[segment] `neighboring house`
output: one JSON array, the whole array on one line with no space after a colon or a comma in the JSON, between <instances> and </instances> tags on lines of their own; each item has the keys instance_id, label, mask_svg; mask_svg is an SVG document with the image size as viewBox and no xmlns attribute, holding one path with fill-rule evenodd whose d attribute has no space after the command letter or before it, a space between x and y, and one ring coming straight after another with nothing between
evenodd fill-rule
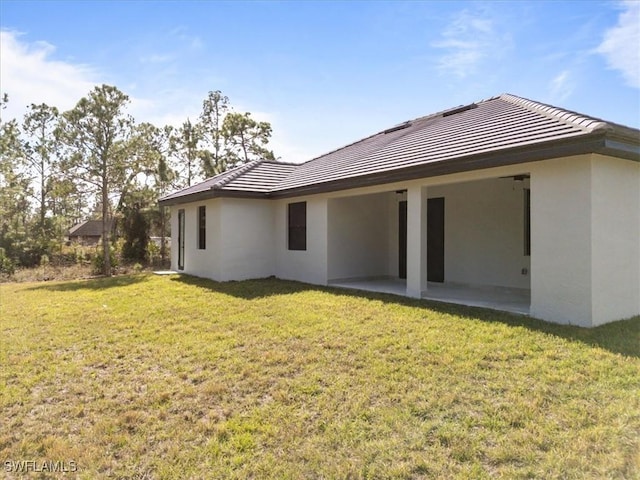
<instances>
[{"instance_id":1,"label":"neighboring house","mask_svg":"<svg viewBox=\"0 0 640 480\"><path fill-rule=\"evenodd\" d=\"M68 234L69 241L78 243L89 246L97 245L100 241L102 236L102 220L88 220L75 225L69 229ZM109 222L108 227L109 231L111 231L111 222Z\"/></svg>"},{"instance_id":2,"label":"neighboring house","mask_svg":"<svg viewBox=\"0 0 640 480\"><path fill-rule=\"evenodd\" d=\"M436 298L443 287L490 297L498 291L525 302L524 313L554 322L593 326L640 314L640 131L508 94L408 121L299 165L257 160L160 199L160 203L171 207L172 227L177 248L172 249L172 269L221 281L274 276L322 285L356 283L364 288L381 281L392 281L406 296Z\"/></svg>"},{"instance_id":3,"label":"neighboring house","mask_svg":"<svg viewBox=\"0 0 640 480\"><path fill-rule=\"evenodd\" d=\"M153 236L149 237L150 242L153 242L159 249L162 245L162 237L156 236ZM164 241L165 247L170 248L171 246L171 237L165 237Z\"/></svg>"}]
</instances>

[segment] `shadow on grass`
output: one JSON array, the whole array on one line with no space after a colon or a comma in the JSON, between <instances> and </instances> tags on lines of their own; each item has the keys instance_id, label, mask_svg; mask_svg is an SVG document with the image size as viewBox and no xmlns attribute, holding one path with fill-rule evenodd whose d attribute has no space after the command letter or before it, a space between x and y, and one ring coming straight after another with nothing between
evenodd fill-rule
<instances>
[{"instance_id":1,"label":"shadow on grass","mask_svg":"<svg viewBox=\"0 0 640 480\"><path fill-rule=\"evenodd\" d=\"M427 308L436 312L489 322L496 322L516 327L520 327L601 348L611 352L631 357L640 358L640 316L593 328L554 324L533 318L479 307L473 307L426 300L413 299L391 294L319 286L274 278L240 281L218 282L212 280L181 274L183 275L169 277L173 281L248 300L278 295L285 295L308 291L320 291L345 296L370 299L398 305Z\"/></svg>"},{"instance_id":2,"label":"shadow on grass","mask_svg":"<svg viewBox=\"0 0 640 480\"><path fill-rule=\"evenodd\" d=\"M272 277L267 278L238 281L230 281L220 282L200 277L193 276L186 274L178 274L170 277L172 281L209 290L215 292L224 294L248 300L273 296L291 294L305 291L318 290L322 290L323 287L294 281L283 280Z\"/></svg>"},{"instance_id":3,"label":"shadow on grass","mask_svg":"<svg viewBox=\"0 0 640 480\"><path fill-rule=\"evenodd\" d=\"M148 277L147 273L137 275L122 275L110 277L102 277L89 279L85 280L59 281L49 283L44 282L32 287L27 290L35 290L58 291L62 292L84 290L102 290L117 287L123 287L145 281Z\"/></svg>"}]
</instances>

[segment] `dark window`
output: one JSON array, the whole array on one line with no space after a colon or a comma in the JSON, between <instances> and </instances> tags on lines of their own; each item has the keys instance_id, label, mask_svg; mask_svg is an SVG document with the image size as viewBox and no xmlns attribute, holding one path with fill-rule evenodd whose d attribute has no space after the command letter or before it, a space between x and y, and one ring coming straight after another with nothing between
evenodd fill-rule
<instances>
[{"instance_id":1,"label":"dark window","mask_svg":"<svg viewBox=\"0 0 640 480\"><path fill-rule=\"evenodd\" d=\"M399 233L398 237L399 245L399 254L398 275L400 279L407 279L407 201L403 200L398 203L399 207Z\"/></svg>"},{"instance_id":2,"label":"dark window","mask_svg":"<svg viewBox=\"0 0 640 480\"><path fill-rule=\"evenodd\" d=\"M198 249L206 249L206 206L199 206L198 209Z\"/></svg>"},{"instance_id":3,"label":"dark window","mask_svg":"<svg viewBox=\"0 0 640 480\"><path fill-rule=\"evenodd\" d=\"M184 270L185 250L185 210L181 208L178 212L178 270Z\"/></svg>"},{"instance_id":4,"label":"dark window","mask_svg":"<svg viewBox=\"0 0 640 480\"><path fill-rule=\"evenodd\" d=\"M524 256L531 256L531 237L530 218L531 220L530 211L530 189L524 189Z\"/></svg>"},{"instance_id":5,"label":"dark window","mask_svg":"<svg viewBox=\"0 0 640 480\"><path fill-rule=\"evenodd\" d=\"M427 233L426 237L427 249L427 281L444 283L445 277L445 219L446 221L445 197L436 197L427 199Z\"/></svg>"},{"instance_id":6,"label":"dark window","mask_svg":"<svg viewBox=\"0 0 640 480\"><path fill-rule=\"evenodd\" d=\"M306 250L306 202L299 202L297 203L292 203L288 205L288 250Z\"/></svg>"}]
</instances>

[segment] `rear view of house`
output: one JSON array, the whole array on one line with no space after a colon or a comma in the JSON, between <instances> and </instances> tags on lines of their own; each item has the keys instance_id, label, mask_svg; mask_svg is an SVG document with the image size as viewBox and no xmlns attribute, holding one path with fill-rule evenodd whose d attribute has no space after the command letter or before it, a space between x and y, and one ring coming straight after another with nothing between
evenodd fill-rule
<instances>
[{"instance_id":1,"label":"rear view of house","mask_svg":"<svg viewBox=\"0 0 640 480\"><path fill-rule=\"evenodd\" d=\"M274 276L316 284L355 284L363 288L386 285L405 296L450 299L456 296L498 299L488 305L524 313L554 322L593 326L640 314L640 131L633 129L508 94L408 121L299 165L267 161L252 162L160 199L160 203L172 207L172 269L221 281Z\"/></svg>"}]
</instances>

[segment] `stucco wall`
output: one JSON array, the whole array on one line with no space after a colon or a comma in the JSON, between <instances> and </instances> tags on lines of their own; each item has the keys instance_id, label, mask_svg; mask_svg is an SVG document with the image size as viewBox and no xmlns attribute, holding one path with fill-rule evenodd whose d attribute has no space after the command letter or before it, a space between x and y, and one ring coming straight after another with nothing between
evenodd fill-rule
<instances>
[{"instance_id":1,"label":"stucco wall","mask_svg":"<svg viewBox=\"0 0 640 480\"><path fill-rule=\"evenodd\" d=\"M274 249L275 207L273 202L261 200L223 198L221 202L219 221L220 248L219 252L211 252L212 256L222 257L220 263L219 279L225 281L267 277L274 274L275 266L275 254Z\"/></svg>"},{"instance_id":2,"label":"stucco wall","mask_svg":"<svg viewBox=\"0 0 640 480\"><path fill-rule=\"evenodd\" d=\"M314 284L326 285L327 277L327 196L311 196L274 201L275 215L275 275L280 278L297 280ZM307 251L296 251L288 250L288 216L287 204L305 200L307 204L306 212L307 216Z\"/></svg>"},{"instance_id":3,"label":"stucco wall","mask_svg":"<svg viewBox=\"0 0 640 480\"><path fill-rule=\"evenodd\" d=\"M592 187L591 210L592 230L591 235L593 260L592 269L593 314L592 322L594 326L614 320L640 315L640 163L600 156L594 156L592 162Z\"/></svg>"},{"instance_id":4,"label":"stucco wall","mask_svg":"<svg viewBox=\"0 0 640 480\"><path fill-rule=\"evenodd\" d=\"M389 198L393 198L393 193L382 193L362 196L333 199L328 200L328 280L351 278L383 276L390 275L389 268L389 229L391 228L389 214Z\"/></svg>"},{"instance_id":5,"label":"stucco wall","mask_svg":"<svg viewBox=\"0 0 640 480\"><path fill-rule=\"evenodd\" d=\"M515 182L510 178L497 178L488 180L473 181L443 186L433 186L428 188L428 198L445 197L445 282L521 288L530 288L530 279L528 274L522 275L522 268L530 269L530 257L524 255L524 194L523 187L528 186L528 182Z\"/></svg>"},{"instance_id":6,"label":"stucco wall","mask_svg":"<svg viewBox=\"0 0 640 480\"><path fill-rule=\"evenodd\" d=\"M185 212L185 246L184 273L220 280L222 257L220 253L221 237L219 228L221 199L211 199L200 202L171 206L171 226L175 239L171 252L172 268L178 271L178 252L179 248L178 239L178 211L183 208ZM201 250L197 248L198 235L197 212L199 206L206 206L206 249Z\"/></svg>"},{"instance_id":7,"label":"stucco wall","mask_svg":"<svg viewBox=\"0 0 640 480\"><path fill-rule=\"evenodd\" d=\"M532 229L531 284L531 315L558 323L566 323L588 326L592 326L591 297L592 274L591 267L591 161L589 155L563 159L551 160L539 163L531 170L531 219Z\"/></svg>"},{"instance_id":8,"label":"stucco wall","mask_svg":"<svg viewBox=\"0 0 640 480\"><path fill-rule=\"evenodd\" d=\"M547 320L590 327L640 314L640 163L594 155L582 156L537 163L532 174L532 290L531 315Z\"/></svg>"},{"instance_id":9,"label":"stucco wall","mask_svg":"<svg viewBox=\"0 0 640 480\"><path fill-rule=\"evenodd\" d=\"M172 268L177 271L178 261L178 209L185 209L185 273L221 281L264 277L272 275L275 267L274 246L274 207L273 203L257 200L220 198L173 206L171 212L172 231L175 239L171 254ZM206 249L197 249L198 232L197 219L198 206L206 206Z\"/></svg>"}]
</instances>

